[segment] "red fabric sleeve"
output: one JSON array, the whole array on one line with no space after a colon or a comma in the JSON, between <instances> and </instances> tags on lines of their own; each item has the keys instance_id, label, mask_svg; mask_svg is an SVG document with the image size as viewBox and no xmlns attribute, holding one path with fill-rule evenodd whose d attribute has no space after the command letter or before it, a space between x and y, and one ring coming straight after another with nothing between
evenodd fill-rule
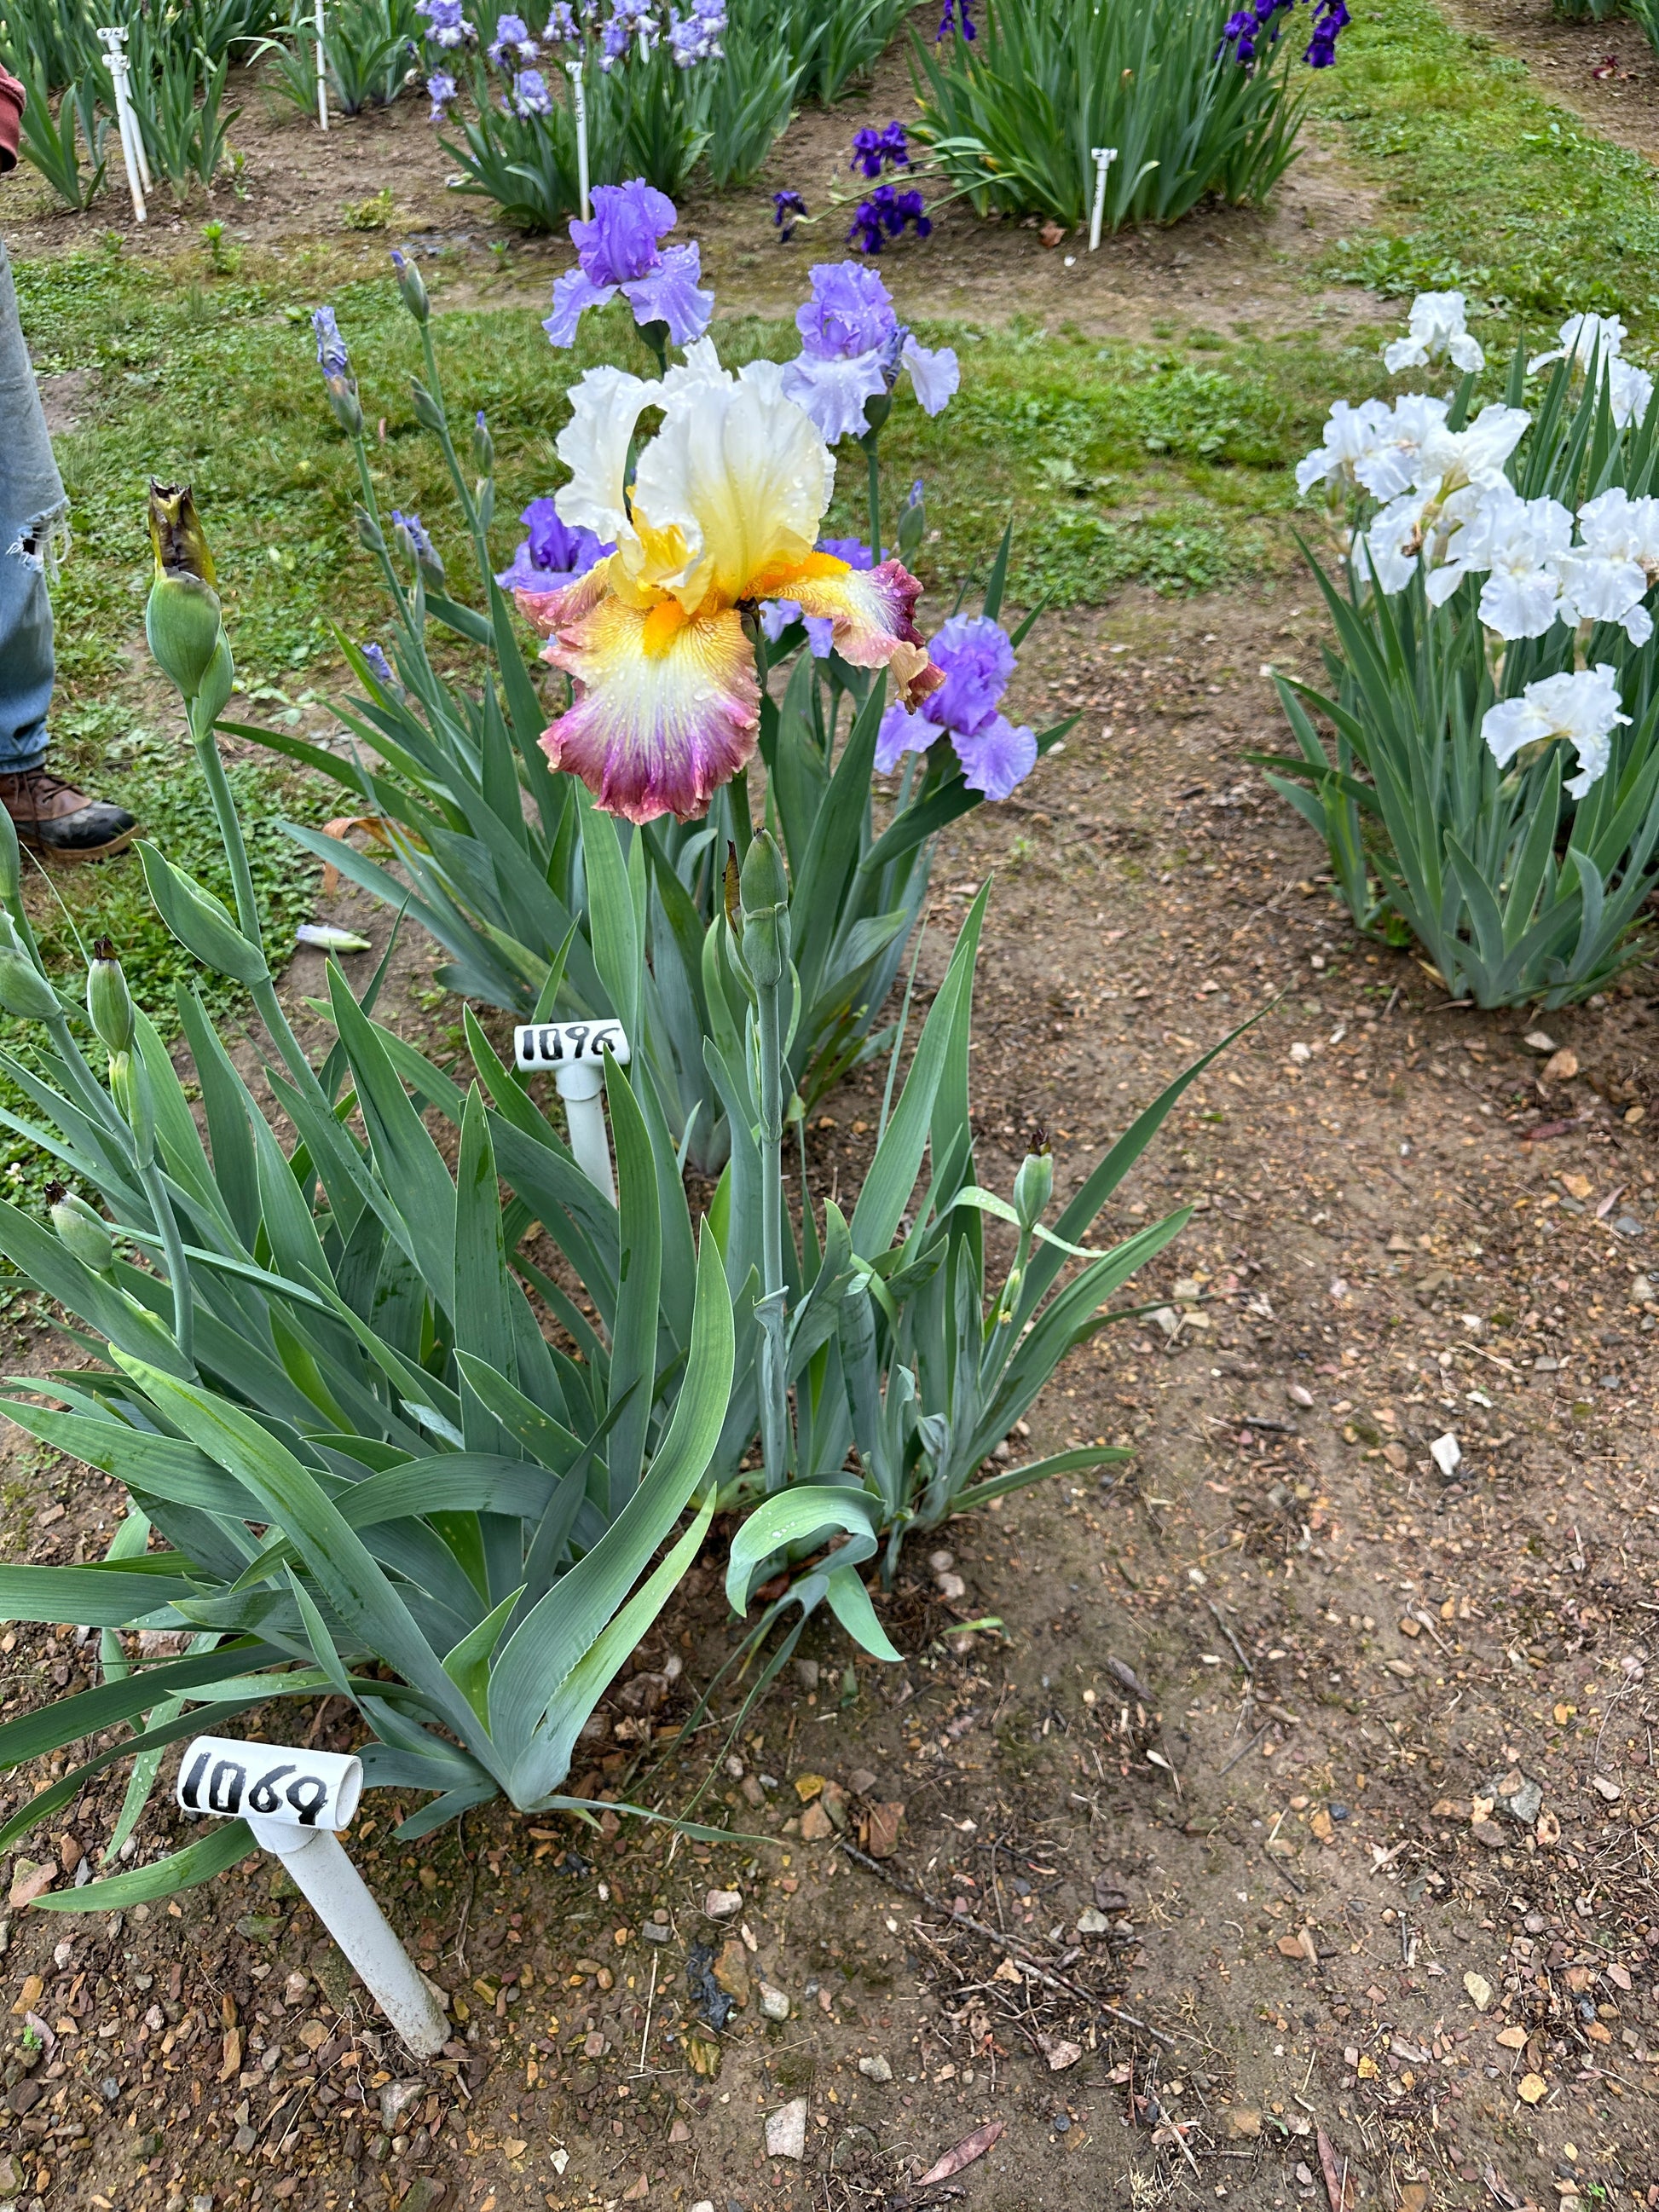
<instances>
[{"instance_id":1,"label":"red fabric sleeve","mask_svg":"<svg viewBox=\"0 0 1659 2212\"><path fill-rule=\"evenodd\" d=\"M24 88L13 77L0 67L0 173L16 166L21 119L25 100Z\"/></svg>"}]
</instances>

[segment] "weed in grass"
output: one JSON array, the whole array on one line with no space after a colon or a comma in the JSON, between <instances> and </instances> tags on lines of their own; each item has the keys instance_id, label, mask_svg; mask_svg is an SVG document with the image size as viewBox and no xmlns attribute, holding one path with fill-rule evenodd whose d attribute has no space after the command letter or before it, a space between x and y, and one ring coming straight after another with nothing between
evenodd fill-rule
<instances>
[{"instance_id":1,"label":"weed in grass","mask_svg":"<svg viewBox=\"0 0 1659 2212\"><path fill-rule=\"evenodd\" d=\"M395 219L395 209L392 194L389 187L383 188L359 202L345 205L342 210L342 221L346 228L359 232L377 232L390 229Z\"/></svg>"}]
</instances>

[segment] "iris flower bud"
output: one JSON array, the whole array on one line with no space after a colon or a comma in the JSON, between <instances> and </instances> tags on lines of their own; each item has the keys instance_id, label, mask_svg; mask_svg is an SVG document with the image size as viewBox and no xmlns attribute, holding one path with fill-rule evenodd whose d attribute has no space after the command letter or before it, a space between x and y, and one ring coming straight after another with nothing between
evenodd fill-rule
<instances>
[{"instance_id":1,"label":"iris flower bud","mask_svg":"<svg viewBox=\"0 0 1659 2212\"><path fill-rule=\"evenodd\" d=\"M106 1222L92 1206L55 1181L47 1186L46 1195L52 1224L60 1241L74 1257L98 1275L106 1275L112 1271L116 1243Z\"/></svg>"},{"instance_id":2,"label":"iris flower bud","mask_svg":"<svg viewBox=\"0 0 1659 2212\"><path fill-rule=\"evenodd\" d=\"M108 1066L111 1091L118 1109L132 1133L140 1161L147 1161L153 1156L155 1130L154 1097L147 1067L141 1058L128 1051L112 1054Z\"/></svg>"},{"instance_id":3,"label":"iris flower bud","mask_svg":"<svg viewBox=\"0 0 1659 2212\"><path fill-rule=\"evenodd\" d=\"M133 1010L129 990L112 940L105 936L95 940L93 959L88 970L87 1006L94 1031L109 1052L128 1052L132 1046L135 1029Z\"/></svg>"},{"instance_id":4,"label":"iris flower bud","mask_svg":"<svg viewBox=\"0 0 1659 2212\"><path fill-rule=\"evenodd\" d=\"M411 392L412 402L416 418L422 427L435 433L441 433L446 426L446 417L442 407L431 392L418 378L411 378Z\"/></svg>"},{"instance_id":5,"label":"iris flower bud","mask_svg":"<svg viewBox=\"0 0 1659 2212\"><path fill-rule=\"evenodd\" d=\"M221 646L222 625L215 568L188 486L165 486L152 478L149 494L149 530L155 558L155 575L146 608L146 633L153 657L187 702L195 699Z\"/></svg>"},{"instance_id":6,"label":"iris flower bud","mask_svg":"<svg viewBox=\"0 0 1659 2212\"><path fill-rule=\"evenodd\" d=\"M401 252L394 249L391 255L399 293L405 308L418 323L424 324L428 319L429 307L427 292L416 264Z\"/></svg>"},{"instance_id":7,"label":"iris flower bud","mask_svg":"<svg viewBox=\"0 0 1659 2212\"><path fill-rule=\"evenodd\" d=\"M18 897L21 887L21 854L15 824L9 812L0 807L0 902L9 907Z\"/></svg>"},{"instance_id":8,"label":"iris flower bud","mask_svg":"<svg viewBox=\"0 0 1659 2212\"><path fill-rule=\"evenodd\" d=\"M472 437L472 453L475 465L482 476L488 477L493 475L495 465L495 449L483 410L480 410L476 413Z\"/></svg>"},{"instance_id":9,"label":"iris flower bud","mask_svg":"<svg viewBox=\"0 0 1659 2212\"><path fill-rule=\"evenodd\" d=\"M1027 1154L1016 1175L1012 1198L1022 1231L1029 1234L1045 1212L1052 1193L1054 1167L1045 1131L1040 1126L1032 1131Z\"/></svg>"},{"instance_id":10,"label":"iris flower bud","mask_svg":"<svg viewBox=\"0 0 1659 2212\"><path fill-rule=\"evenodd\" d=\"M921 479L916 479L900 510L897 526L897 543L900 557L908 564L914 562L921 544L926 531L926 508Z\"/></svg>"},{"instance_id":11,"label":"iris flower bud","mask_svg":"<svg viewBox=\"0 0 1659 2212\"><path fill-rule=\"evenodd\" d=\"M750 979L758 989L775 986L782 977L790 957L791 936L787 881L781 853L769 832L763 830L754 837L740 872L740 896L744 921L743 957Z\"/></svg>"},{"instance_id":12,"label":"iris flower bud","mask_svg":"<svg viewBox=\"0 0 1659 2212\"><path fill-rule=\"evenodd\" d=\"M40 972L17 937L9 915L0 914L0 1008L22 1020L45 1020L58 1015L61 1010L56 992Z\"/></svg>"}]
</instances>

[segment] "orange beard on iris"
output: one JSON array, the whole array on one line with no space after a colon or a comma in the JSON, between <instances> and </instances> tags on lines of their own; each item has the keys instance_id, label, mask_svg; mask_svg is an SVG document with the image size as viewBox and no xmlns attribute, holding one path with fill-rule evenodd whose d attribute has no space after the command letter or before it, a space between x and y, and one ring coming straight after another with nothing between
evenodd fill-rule
<instances>
[{"instance_id":1,"label":"orange beard on iris","mask_svg":"<svg viewBox=\"0 0 1659 2212\"><path fill-rule=\"evenodd\" d=\"M713 793L747 765L756 750L761 699L753 653L738 606L712 597L689 617L672 597L641 610L612 592L605 562L574 583L553 593L516 592L520 611L549 642L542 657L572 678L575 699L540 740L553 766L579 774L601 807L640 824L670 812L686 822L705 814ZM921 586L896 560L860 572L832 556L813 553L800 562L779 563L749 580L743 604L787 598L808 615L831 619L834 650L854 666L890 669L904 704L913 708L943 683L913 622Z\"/></svg>"}]
</instances>

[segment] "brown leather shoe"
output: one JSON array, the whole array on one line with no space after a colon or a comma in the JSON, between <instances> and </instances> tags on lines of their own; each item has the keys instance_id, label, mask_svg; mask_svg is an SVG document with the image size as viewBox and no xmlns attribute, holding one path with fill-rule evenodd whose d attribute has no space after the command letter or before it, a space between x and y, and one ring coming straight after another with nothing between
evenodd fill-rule
<instances>
[{"instance_id":1,"label":"brown leather shoe","mask_svg":"<svg viewBox=\"0 0 1659 2212\"><path fill-rule=\"evenodd\" d=\"M70 861L101 859L125 850L137 831L136 818L118 805L90 798L43 767L0 775L0 803L10 815L21 843L49 857Z\"/></svg>"}]
</instances>

